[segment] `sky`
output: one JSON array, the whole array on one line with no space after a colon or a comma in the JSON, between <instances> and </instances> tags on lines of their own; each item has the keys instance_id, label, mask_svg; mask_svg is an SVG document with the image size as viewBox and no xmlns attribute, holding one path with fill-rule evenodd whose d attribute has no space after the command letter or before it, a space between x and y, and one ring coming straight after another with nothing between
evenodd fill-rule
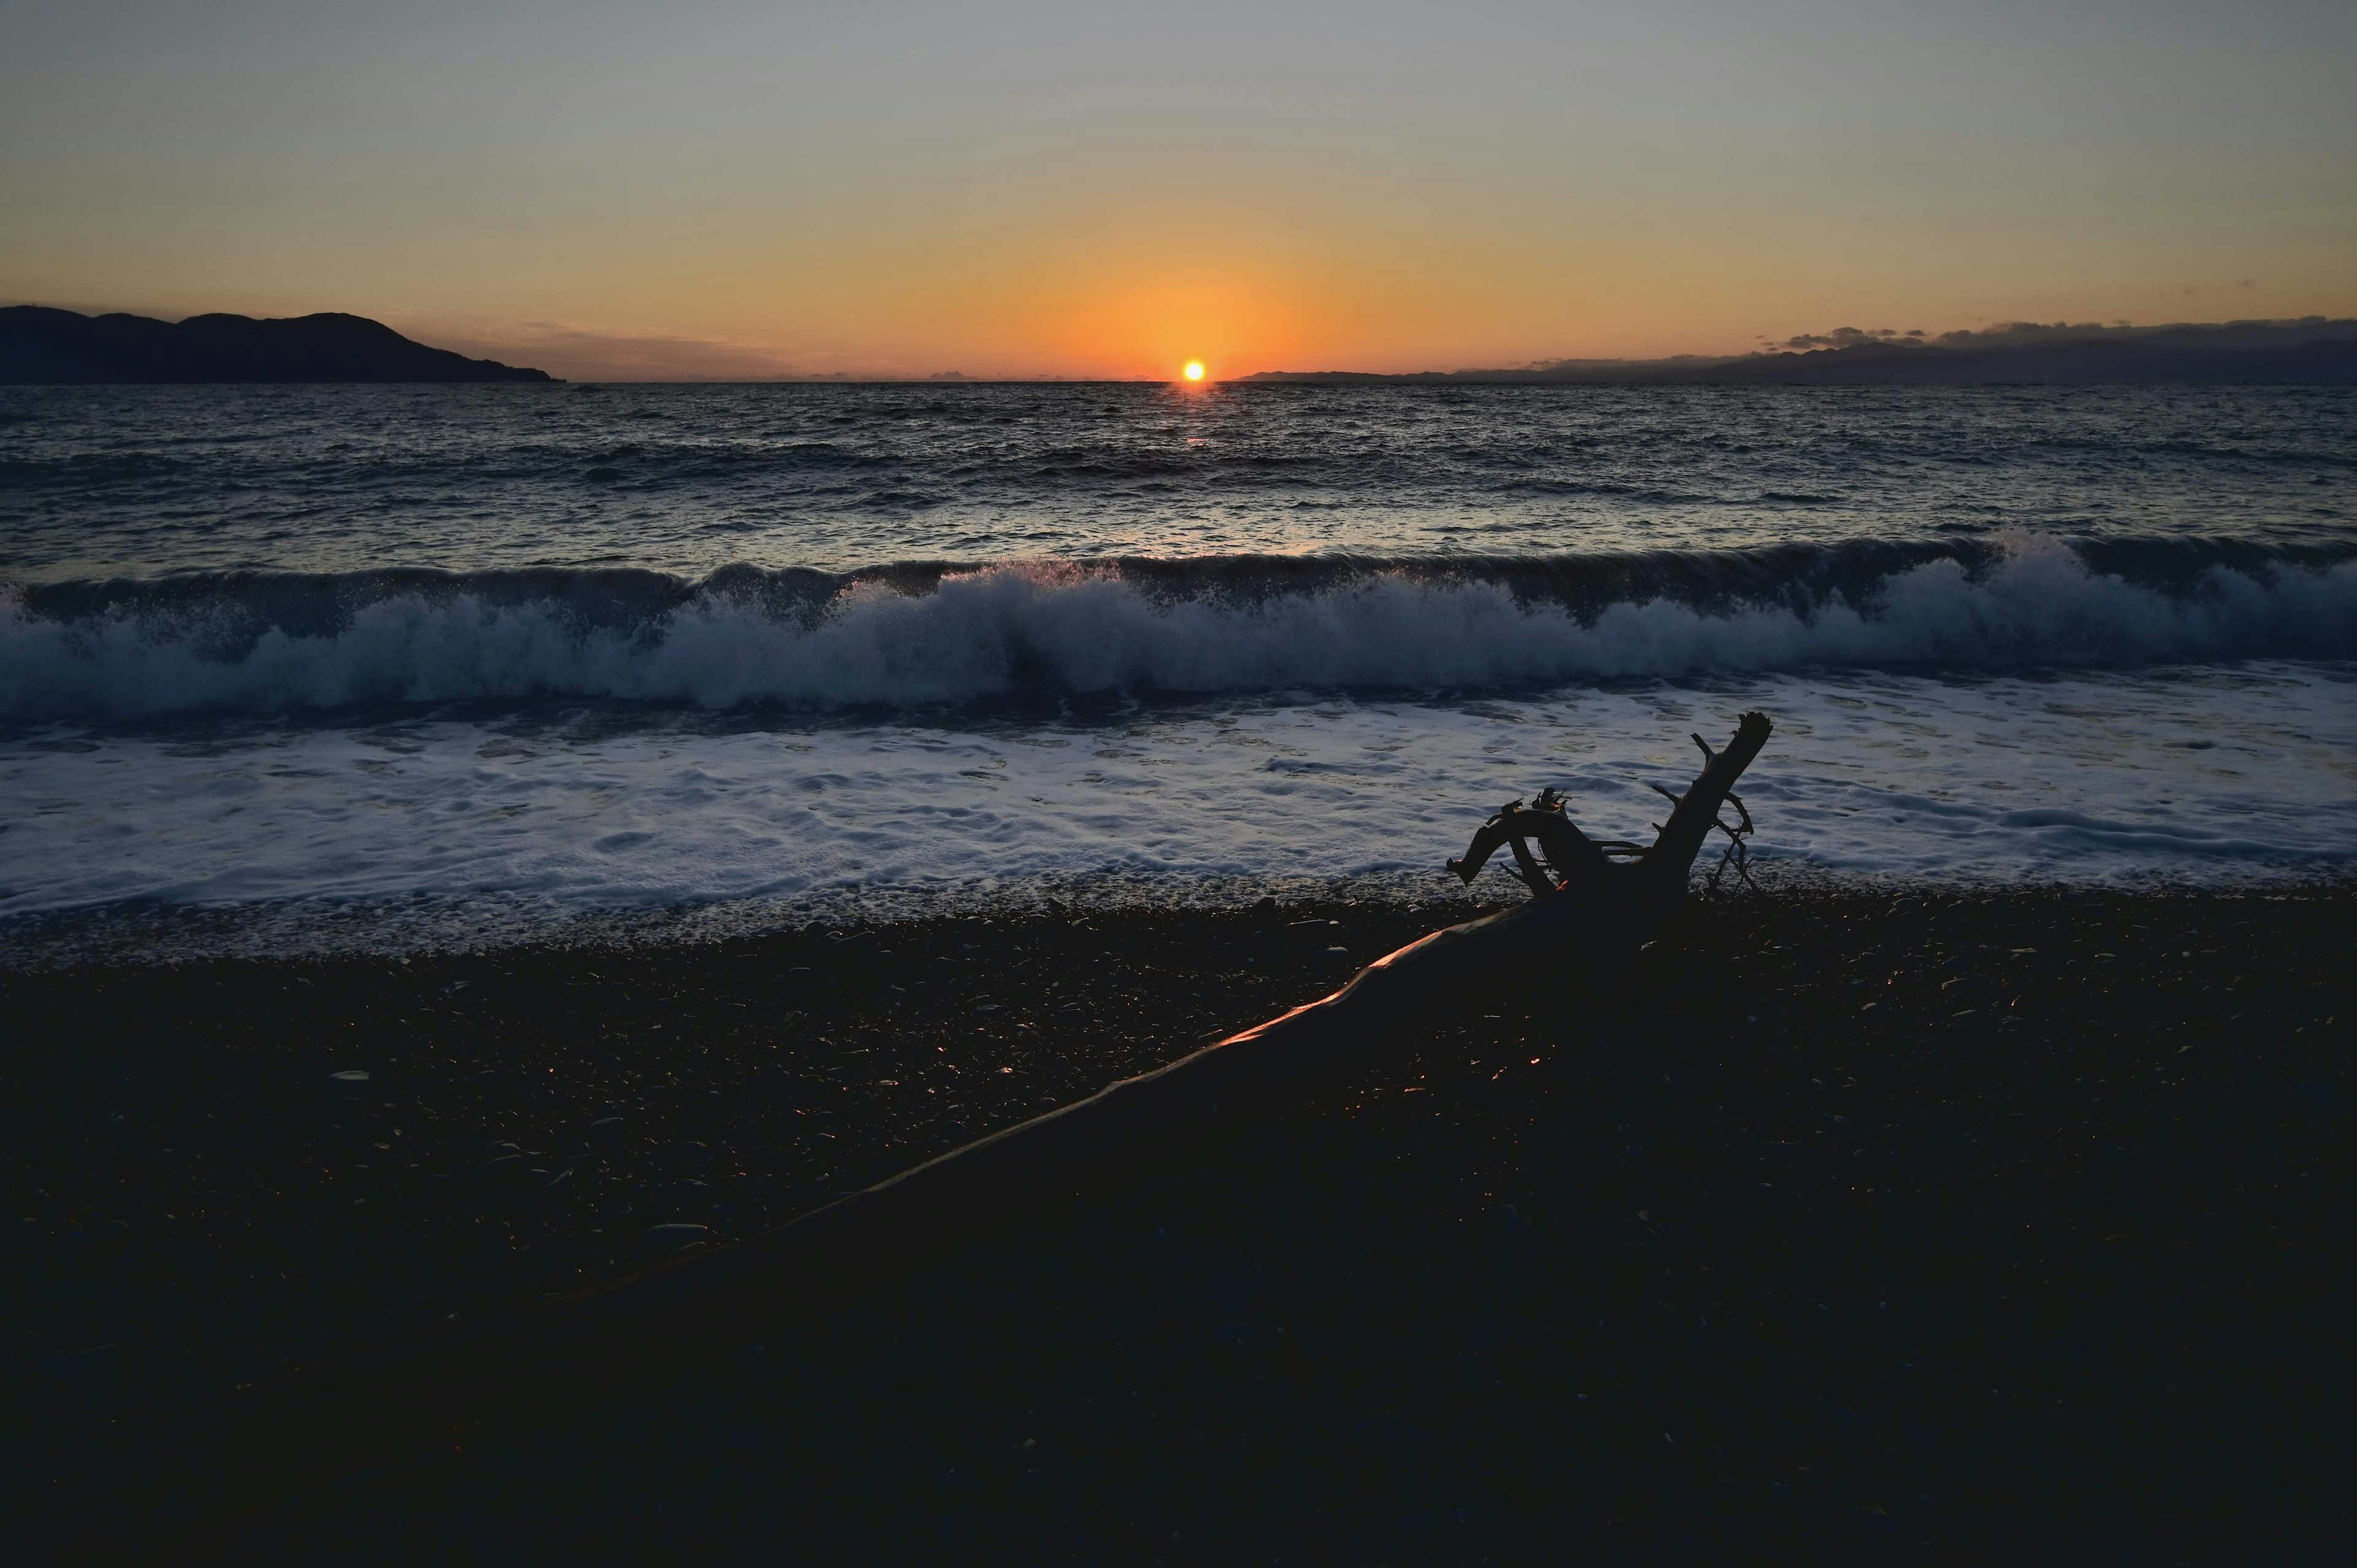
<instances>
[{"instance_id":1,"label":"sky","mask_svg":"<svg viewBox=\"0 0 2357 1568\"><path fill-rule=\"evenodd\" d=\"M18 0L0 9L0 301L157 314L357 312L432 342L583 378L879 374L1167 376L1192 358L1221 377L1270 369L1402 371L1745 349L1842 326L1938 332L2012 320L2163 321L2357 314L2357 5L2342 1L1522 0L949 4L382 0Z\"/></svg>"}]
</instances>

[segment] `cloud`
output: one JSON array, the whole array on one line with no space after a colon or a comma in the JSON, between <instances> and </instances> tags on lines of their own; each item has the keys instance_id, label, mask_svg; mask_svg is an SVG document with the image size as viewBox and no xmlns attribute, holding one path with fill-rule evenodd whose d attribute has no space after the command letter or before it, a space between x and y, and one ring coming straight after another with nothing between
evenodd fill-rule
<instances>
[{"instance_id":1,"label":"cloud","mask_svg":"<svg viewBox=\"0 0 2357 1568\"><path fill-rule=\"evenodd\" d=\"M2005 348L2041 342L2135 335L2149 332L2151 328L2134 328L2123 320L2111 326L2092 322L2075 324L2061 320L2050 324L2018 321L1996 323L1978 330L1963 329L1943 333L1933 341L1944 348Z\"/></svg>"},{"instance_id":2,"label":"cloud","mask_svg":"<svg viewBox=\"0 0 2357 1568\"><path fill-rule=\"evenodd\" d=\"M1797 335L1785 340L1782 346L1790 349L1846 349L1874 344L1888 344L1904 347L1921 346L1924 338L1923 329L1918 328L1903 333L1889 328L1867 330L1842 326L1827 333Z\"/></svg>"},{"instance_id":3,"label":"cloud","mask_svg":"<svg viewBox=\"0 0 2357 1568\"><path fill-rule=\"evenodd\" d=\"M2357 340L2357 321L2312 316L2287 319L2246 319L2206 323L2180 322L2134 327L2125 320L2109 324L2013 322L1995 324L1984 329L1944 332L1935 341L1940 347L1958 349L2004 349L2042 342L2082 341L2093 338L2126 339L2161 338L2215 348L2283 347L2300 342L2325 339L2339 341Z\"/></svg>"},{"instance_id":4,"label":"cloud","mask_svg":"<svg viewBox=\"0 0 2357 1568\"><path fill-rule=\"evenodd\" d=\"M1996 322L1976 329L1950 330L1929 338L1920 328L1902 334L1887 328L1868 331L1846 326L1827 332L1801 334L1764 347L1793 351L1847 349L1871 345L1970 349L2004 349L2040 343L2166 337L2214 348L2272 347L2319 338L2344 340L2357 337L2357 323L2313 317L2284 320L2240 320L2219 323L2172 323L2138 327L2122 318L2112 322Z\"/></svg>"}]
</instances>

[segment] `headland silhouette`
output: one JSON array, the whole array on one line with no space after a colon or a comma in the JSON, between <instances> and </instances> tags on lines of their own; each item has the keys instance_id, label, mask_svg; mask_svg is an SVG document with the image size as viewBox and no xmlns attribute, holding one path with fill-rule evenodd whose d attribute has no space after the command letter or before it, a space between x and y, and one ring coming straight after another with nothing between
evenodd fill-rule
<instances>
[{"instance_id":1,"label":"headland silhouette","mask_svg":"<svg viewBox=\"0 0 2357 1568\"><path fill-rule=\"evenodd\" d=\"M0 384L396 382L548 382L554 379L540 370L513 367L420 344L370 318L341 313L319 313L298 317L259 319L231 314L199 315L176 323L119 312L93 317L48 306L18 306L0 309Z\"/></svg>"}]
</instances>

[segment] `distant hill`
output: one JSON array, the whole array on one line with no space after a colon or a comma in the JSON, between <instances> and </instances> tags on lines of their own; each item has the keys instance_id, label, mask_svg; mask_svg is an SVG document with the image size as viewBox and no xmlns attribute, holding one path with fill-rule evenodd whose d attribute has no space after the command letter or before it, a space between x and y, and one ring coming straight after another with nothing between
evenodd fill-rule
<instances>
[{"instance_id":1,"label":"distant hill","mask_svg":"<svg viewBox=\"0 0 2357 1568\"><path fill-rule=\"evenodd\" d=\"M1247 381L1326 383L1515 383L1628 385L1922 385L2073 384L2171 381L2221 384L2357 384L2357 320L2309 317L2296 321L2135 328L2020 324L1926 339L1920 334L1868 333L1851 328L1796 340L1785 350L1720 359L1686 357L1658 360L1558 360L1523 368L1386 375L1351 372L1262 372Z\"/></svg>"},{"instance_id":2,"label":"distant hill","mask_svg":"<svg viewBox=\"0 0 2357 1568\"><path fill-rule=\"evenodd\" d=\"M415 342L376 321L349 314L323 313L293 318L260 319L228 314L205 315L173 323L123 313L91 317L48 306L0 307L0 384L314 382L547 382L553 379L542 371L471 359Z\"/></svg>"}]
</instances>

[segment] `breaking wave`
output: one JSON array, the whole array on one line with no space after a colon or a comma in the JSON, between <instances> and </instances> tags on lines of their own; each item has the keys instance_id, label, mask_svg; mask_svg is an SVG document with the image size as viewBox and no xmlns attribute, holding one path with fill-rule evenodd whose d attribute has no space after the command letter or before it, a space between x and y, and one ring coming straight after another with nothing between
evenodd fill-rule
<instances>
[{"instance_id":1,"label":"breaking wave","mask_svg":"<svg viewBox=\"0 0 2357 1568\"><path fill-rule=\"evenodd\" d=\"M644 571L202 575L153 581L73 582L0 589L0 714L17 721L569 696L689 705L902 706L1125 690L1198 693L1297 689L1452 689L1826 666L1989 668L2267 657L2357 658L2357 562L2347 554L2177 540L2072 543L2041 535L1984 544L1869 542L1744 551L1442 559L1234 557L907 565L845 575L736 566L695 581Z\"/></svg>"}]
</instances>

